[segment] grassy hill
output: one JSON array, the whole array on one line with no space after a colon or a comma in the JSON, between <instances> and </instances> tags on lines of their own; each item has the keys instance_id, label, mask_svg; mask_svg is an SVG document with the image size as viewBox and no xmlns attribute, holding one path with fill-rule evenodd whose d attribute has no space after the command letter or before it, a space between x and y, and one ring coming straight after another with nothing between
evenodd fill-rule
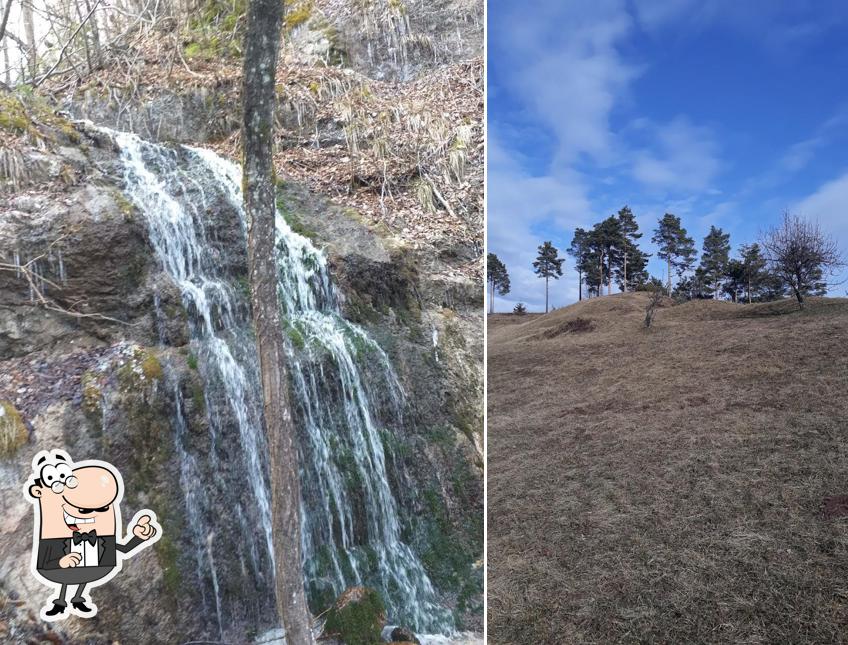
<instances>
[{"instance_id":1,"label":"grassy hill","mask_svg":"<svg viewBox=\"0 0 848 645\"><path fill-rule=\"evenodd\" d=\"M848 299L813 299L802 313L791 302L745 305L707 301L663 305L650 332L642 327L647 294L624 294L587 301L534 318L505 315L489 317L488 400L488 633L492 643L738 642L848 642Z\"/></svg>"}]
</instances>

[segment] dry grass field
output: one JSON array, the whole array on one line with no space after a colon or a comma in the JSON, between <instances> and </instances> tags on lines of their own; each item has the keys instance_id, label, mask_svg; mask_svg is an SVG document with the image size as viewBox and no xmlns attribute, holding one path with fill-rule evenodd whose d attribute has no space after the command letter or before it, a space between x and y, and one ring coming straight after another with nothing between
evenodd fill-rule
<instances>
[{"instance_id":1,"label":"dry grass field","mask_svg":"<svg viewBox=\"0 0 848 645\"><path fill-rule=\"evenodd\" d=\"M642 643L848 643L848 299L814 299L803 313L791 302L748 305L703 301L661 307L649 332L642 327L647 294L621 294L580 303L542 316L489 316L488 407L488 635L495 644Z\"/></svg>"}]
</instances>

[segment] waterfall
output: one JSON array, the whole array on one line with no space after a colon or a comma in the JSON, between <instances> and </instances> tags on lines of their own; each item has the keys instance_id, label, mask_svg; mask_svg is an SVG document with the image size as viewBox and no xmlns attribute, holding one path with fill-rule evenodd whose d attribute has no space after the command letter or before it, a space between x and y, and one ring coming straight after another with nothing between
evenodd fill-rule
<instances>
[{"instance_id":1,"label":"waterfall","mask_svg":"<svg viewBox=\"0 0 848 645\"><path fill-rule=\"evenodd\" d=\"M303 571L312 610L321 610L348 586L361 583L380 590L392 622L408 624L418 631L449 633L453 630L452 613L438 604L437 595L418 557L403 539L398 504L392 490L387 464L403 426L404 393L385 352L364 330L341 317L340 296L332 282L325 257L307 238L293 232L279 208L276 217L277 269L294 417L298 427L301 487ZM190 322L191 344L207 389L209 429L209 460L220 460L220 468L234 467L218 455L226 428L236 426L250 502L231 515L239 522L239 535L250 537L240 544L238 555L260 579L273 577L269 486L256 355L243 279L227 262L223 244L213 229L223 209L239 220L240 247L245 245L246 224L242 204L240 168L207 150L187 147L169 148L145 142L135 135L109 131L119 147L124 169L125 193L145 216L151 243L161 266L179 288ZM210 494L195 491L185 496L191 532L212 542L215 532ZM212 595L219 606L218 583L227 584L215 571L212 546L196 554L199 571L211 566L213 574L199 576L216 584ZM187 491L198 465L185 449L186 430L180 429L181 482Z\"/></svg>"}]
</instances>

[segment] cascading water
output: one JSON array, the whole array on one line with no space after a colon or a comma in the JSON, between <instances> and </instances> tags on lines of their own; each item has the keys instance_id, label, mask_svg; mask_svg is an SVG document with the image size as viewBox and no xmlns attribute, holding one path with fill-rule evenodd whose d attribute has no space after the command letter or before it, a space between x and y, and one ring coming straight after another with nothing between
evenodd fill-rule
<instances>
[{"instance_id":1,"label":"cascading water","mask_svg":"<svg viewBox=\"0 0 848 645\"><path fill-rule=\"evenodd\" d=\"M403 391L383 350L363 330L341 317L338 294L332 283L324 255L305 238L293 232L278 211L276 231L279 294L284 317L293 406L300 433L303 568L313 610L323 608L349 585L364 584L380 589L392 621L405 623L420 631L452 632L452 614L436 602L436 593L418 557L402 539L399 512L387 472L386 453L402 423ZM110 132L122 152L127 195L146 217L152 245L163 268L180 289L192 329L192 350L197 352L204 381L223 395L209 398L209 459L218 459L216 445L228 422L238 427L244 472L256 511L233 513L241 526L240 556L260 578L273 575L269 492L255 350L246 301L236 278L221 265L220 249L207 234L208 212L225 204L239 220L242 246L246 227L242 205L240 168L209 151L187 147L172 149L144 142L133 134ZM194 461L183 449L183 483L192 531L213 541L215 529L209 522L212 495L191 490ZM207 559L198 551L198 568L214 567L211 546ZM215 584L214 600L219 603L214 568L212 575L200 575ZM185 429L177 441L185 442Z\"/></svg>"}]
</instances>

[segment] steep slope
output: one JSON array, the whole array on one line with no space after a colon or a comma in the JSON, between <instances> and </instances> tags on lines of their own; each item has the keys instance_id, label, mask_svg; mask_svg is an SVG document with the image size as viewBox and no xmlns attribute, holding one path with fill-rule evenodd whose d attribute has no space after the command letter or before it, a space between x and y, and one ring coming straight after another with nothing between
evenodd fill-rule
<instances>
[{"instance_id":1,"label":"steep slope","mask_svg":"<svg viewBox=\"0 0 848 645\"><path fill-rule=\"evenodd\" d=\"M488 487L489 635L491 642L840 642L848 625L845 504L848 458L844 438L848 409L844 393L848 383L848 300L816 299L804 313L788 302L748 306L705 301L663 306L650 333L642 327L646 294L626 294L592 300L520 322L497 316L489 326L488 385Z\"/></svg>"}]
</instances>

